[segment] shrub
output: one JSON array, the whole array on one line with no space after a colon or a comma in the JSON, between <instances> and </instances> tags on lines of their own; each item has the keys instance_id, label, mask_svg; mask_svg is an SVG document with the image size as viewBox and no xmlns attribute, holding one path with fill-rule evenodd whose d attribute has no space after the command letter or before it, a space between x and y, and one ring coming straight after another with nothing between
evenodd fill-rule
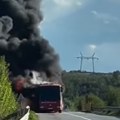
<instances>
[{"instance_id":1,"label":"shrub","mask_svg":"<svg viewBox=\"0 0 120 120\"><path fill-rule=\"evenodd\" d=\"M109 86L107 97L108 101L107 99L108 105L109 106L120 106L120 88L112 87L114 86Z\"/></svg>"},{"instance_id":2,"label":"shrub","mask_svg":"<svg viewBox=\"0 0 120 120\"><path fill-rule=\"evenodd\" d=\"M102 108L106 106L105 102L103 100L97 96L93 94L90 94L88 97L91 103L91 107L94 108Z\"/></svg>"},{"instance_id":3,"label":"shrub","mask_svg":"<svg viewBox=\"0 0 120 120\"><path fill-rule=\"evenodd\" d=\"M105 107L105 102L97 96L93 94L89 94L91 95L76 97L74 100L74 106L75 110L80 111L91 111L92 108L100 108Z\"/></svg>"},{"instance_id":4,"label":"shrub","mask_svg":"<svg viewBox=\"0 0 120 120\"><path fill-rule=\"evenodd\" d=\"M74 109L78 111L84 111L83 108L84 110L83 106L85 105L85 97L83 96L79 97L76 97L74 100Z\"/></svg>"},{"instance_id":5,"label":"shrub","mask_svg":"<svg viewBox=\"0 0 120 120\"><path fill-rule=\"evenodd\" d=\"M5 61L3 57L0 57L0 117L2 117L2 118L16 111L18 106L18 103L16 102L16 98L13 92L12 91L11 83L10 83L9 79L8 75L9 77L8 69L8 65Z\"/></svg>"},{"instance_id":6,"label":"shrub","mask_svg":"<svg viewBox=\"0 0 120 120\"><path fill-rule=\"evenodd\" d=\"M29 120L38 120L38 117L35 112L31 111L30 112Z\"/></svg>"}]
</instances>

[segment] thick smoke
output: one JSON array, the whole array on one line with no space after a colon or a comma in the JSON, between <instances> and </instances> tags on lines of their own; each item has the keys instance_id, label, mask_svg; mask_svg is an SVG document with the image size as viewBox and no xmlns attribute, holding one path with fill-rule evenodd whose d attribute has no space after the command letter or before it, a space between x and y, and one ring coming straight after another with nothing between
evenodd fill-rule
<instances>
[{"instance_id":1,"label":"thick smoke","mask_svg":"<svg viewBox=\"0 0 120 120\"><path fill-rule=\"evenodd\" d=\"M42 15L40 11L41 0L0 0L0 55L2 56L4 55L7 62L10 63L10 70L13 76L23 75L24 74L26 70L34 70L39 72L40 73L44 73L44 76L50 81L56 80L60 80L60 76L61 72L59 65L59 58L52 47L49 45L48 41L41 37L40 32L38 29L38 25L42 20Z\"/></svg>"}]
</instances>

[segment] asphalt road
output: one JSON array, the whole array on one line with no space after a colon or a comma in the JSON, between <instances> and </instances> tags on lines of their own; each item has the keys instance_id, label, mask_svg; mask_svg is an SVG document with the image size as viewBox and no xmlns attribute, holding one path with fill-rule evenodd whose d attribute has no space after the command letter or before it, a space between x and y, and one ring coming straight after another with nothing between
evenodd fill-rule
<instances>
[{"instance_id":1,"label":"asphalt road","mask_svg":"<svg viewBox=\"0 0 120 120\"><path fill-rule=\"evenodd\" d=\"M38 115L40 119L41 120L120 120L120 118L113 117L107 116L103 116L89 113L77 112L63 112L61 113L42 113L38 114Z\"/></svg>"}]
</instances>

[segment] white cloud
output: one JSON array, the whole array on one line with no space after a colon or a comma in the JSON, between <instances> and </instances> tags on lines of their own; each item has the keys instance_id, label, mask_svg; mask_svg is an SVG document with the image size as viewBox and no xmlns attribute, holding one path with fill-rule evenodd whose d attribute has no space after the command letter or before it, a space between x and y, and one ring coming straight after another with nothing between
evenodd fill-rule
<instances>
[{"instance_id":1,"label":"white cloud","mask_svg":"<svg viewBox=\"0 0 120 120\"><path fill-rule=\"evenodd\" d=\"M119 19L118 18L107 13L100 13L94 10L90 12L97 18L101 20L106 24L108 24L112 22L119 22Z\"/></svg>"},{"instance_id":2,"label":"white cloud","mask_svg":"<svg viewBox=\"0 0 120 120\"><path fill-rule=\"evenodd\" d=\"M71 2L70 2L66 0L54 0L55 3L60 6L71 6L72 5Z\"/></svg>"},{"instance_id":3,"label":"white cloud","mask_svg":"<svg viewBox=\"0 0 120 120\"><path fill-rule=\"evenodd\" d=\"M97 45L93 44L90 44L86 45L84 50L87 55L92 55L95 51L96 53Z\"/></svg>"},{"instance_id":4,"label":"white cloud","mask_svg":"<svg viewBox=\"0 0 120 120\"><path fill-rule=\"evenodd\" d=\"M82 4L82 2L78 1L77 0L76 5L81 6Z\"/></svg>"},{"instance_id":5,"label":"white cloud","mask_svg":"<svg viewBox=\"0 0 120 120\"><path fill-rule=\"evenodd\" d=\"M78 6L82 5L82 0L53 0L55 4L59 5L57 6L66 7L73 7L75 4L75 6L78 5Z\"/></svg>"},{"instance_id":6,"label":"white cloud","mask_svg":"<svg viewBox=\"0 0 120 120\"><path fill-rule=\"evenodd\" d=\"M89 47L91 51L95 51L95 50L97 46L93 44L89 45Z\"/></svg>"},{"instance_id":7,"label":"white cloud","mask_svg":"<svg viewBox=\"0 0 120 120\"><path fill-rule=\"evenodd\" d=\"M58 19L70 14L75 11L79 9L83 6L83 4L87 3L88 0L43 0L42 3L42 10L44 18L44 23L47 23L52 22Z\"/></svg>"}]
</instances>

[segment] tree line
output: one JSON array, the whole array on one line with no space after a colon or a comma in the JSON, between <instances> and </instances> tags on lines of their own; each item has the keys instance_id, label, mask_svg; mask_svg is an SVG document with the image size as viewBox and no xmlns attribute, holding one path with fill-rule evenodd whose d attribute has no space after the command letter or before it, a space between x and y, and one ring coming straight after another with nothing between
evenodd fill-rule
<instances>
[{"instance_id":1,"label":"tree line","mask_svg":"<svg viewBox=\"0 0 120 120\"><path fill-rule=\"evenodd\" d=\"M94 73L75 71L71 71L69 72L63 71L62 76L63 82L65 86L64 98L65 108L69 109L74 110L88 111L94 108L99 108L109 106L113 106L117 107L120 106L120 73L119 71L115 71L111 73Z\"/></svg>"}]
</instances>

